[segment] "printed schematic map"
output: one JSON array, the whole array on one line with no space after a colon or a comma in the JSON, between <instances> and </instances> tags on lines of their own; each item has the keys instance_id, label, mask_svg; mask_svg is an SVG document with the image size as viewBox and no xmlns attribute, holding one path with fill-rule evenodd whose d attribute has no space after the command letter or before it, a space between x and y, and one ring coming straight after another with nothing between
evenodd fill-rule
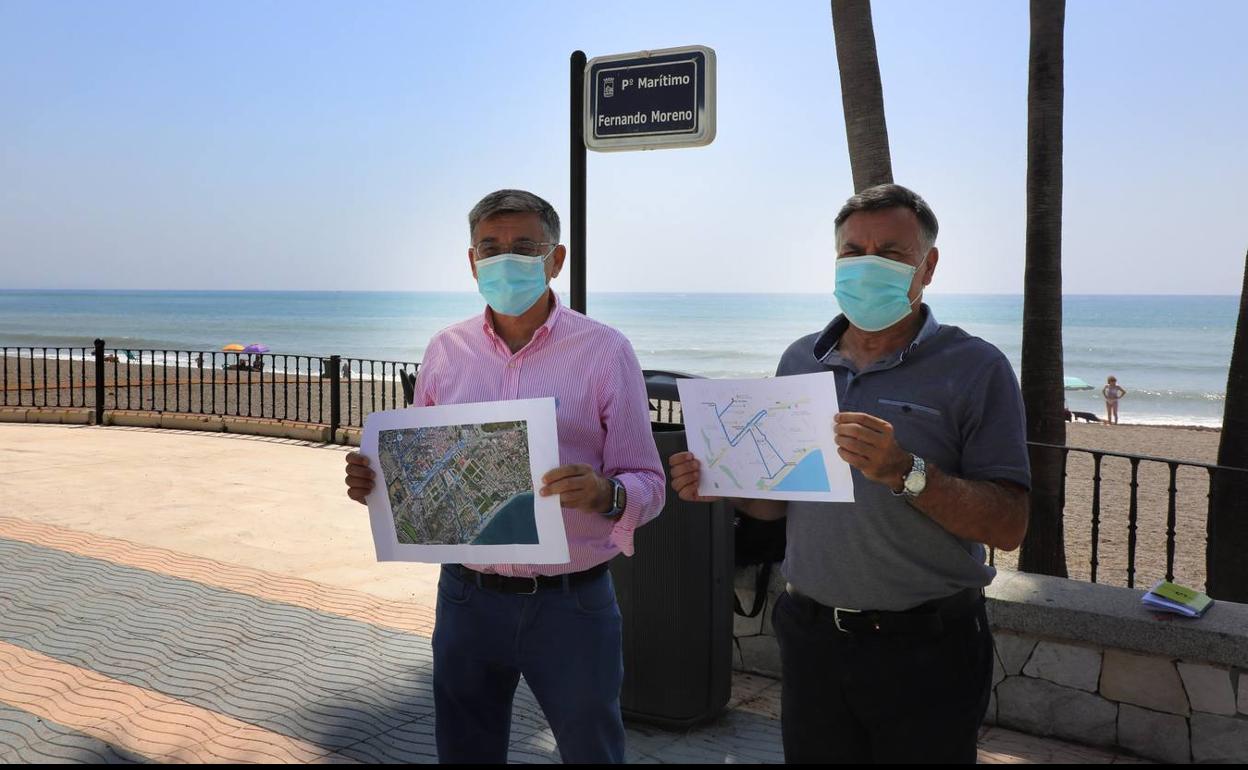
<instances>
[{"instance_id":1,"label":"printed schematic map","mask_svg":"<svg viewBox=\"0 0 1248 770\"><path fill-rule=\"evenodd\" d=\"M753 380L678 380L689 450L702 462L698 493L707 496L808 500L852 501L852 483L847 464L836 454L832 427L837 408L834 375L829 373Z\"/></svg>"},{"instance_id":2,"label":"printed schematic map","mask_svg":"<svg viewBox=\"0 0 1248 770\"><path fill-rule=\"evenodd\" d=\"M524 420L387 430L378 432L378 453L398 543L405 544L536 544L539 540L534 516L533 491L526 424Z\"/></svg>"}]
</instances>

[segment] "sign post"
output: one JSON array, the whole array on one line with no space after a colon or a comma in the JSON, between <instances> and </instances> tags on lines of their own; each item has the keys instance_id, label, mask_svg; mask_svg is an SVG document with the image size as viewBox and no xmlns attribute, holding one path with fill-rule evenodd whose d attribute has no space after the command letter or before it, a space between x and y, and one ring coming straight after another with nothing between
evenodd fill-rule
<instances>
[{"instance_id":1,"label":"sign post","mask_svg":"<svg viewBox=\"0 0 1248 770\"><path fill-rule=\"evenodd\" d=\"M582 313L586 311L586 148L583 140L584 100L583 82L586 63L586 54L578 50L571 55L570 64L570 231L569 238L570 260L570 294L572 309Z\"/></svg>"},{"instance_id":2,"label":"sign post","mask_svg":"<svg viewBox=\"0 0 1248 770\"><path fill-rule=\"evenodd\" d=\"M716 129L716 63L714 50L704 46L691 46L598 57L587 62L584 52L574 51L570 63L570 163L571 185L570 259L571 304L573 309L585 313L585 271L586 149L605 152L705 146L714 140Z\"/></svg>"}]
</instances>

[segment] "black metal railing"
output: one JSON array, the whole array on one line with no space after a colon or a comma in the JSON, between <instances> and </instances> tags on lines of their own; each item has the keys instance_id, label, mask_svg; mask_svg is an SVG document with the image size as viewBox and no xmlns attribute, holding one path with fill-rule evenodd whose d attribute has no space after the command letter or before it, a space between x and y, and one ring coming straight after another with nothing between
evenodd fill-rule
<instances>
[{"instance_id":1,"label":"black metal railing","mask_svg":"<svg viewBox=\"0 0 1248 770\"><path fill-rule=\"evenodd\" d=\"M0 403L5 406L48 408L81 408L94 406L94 391L90 386L94 381L94 363L92 347L24 347L2 346L0 356L4 362L0 378L3 399ZM51 380L65 387L50 387L46 385Z\"/></svg>"},{"instance_id":2,"label":"black metal railing","mask_svg":"<svg viewBox=\"0 0 1248 770\"><path fill-rule=\"evenodd\" d=\"M1061 451L1067 483L1064 500L1064 519L1068 568L1071 578L1134 587L1143 580L1153 581L1162 578L1204 588L1208 520L1214 501L1213 490L1220 479L1231 474L1248 474L1248 469L1138 454L1029 442L1031 446ZM658 423L678 424L682 421L679 402L650 398L652 419ZM990 564L1014 567L1018 553L1006 554L989 550ZM1188 526L1184 527L1179 512L1187 512Z\"/></svg>"},{"instance_id":3,"label":"black metal railing","mask_svg":"<svg viewBox=\"0 0 1248 770\"><path fill-rule=\"evenodd\" d=\"M0 406L46 408L94 408L97 424L103 422L106 411L117 410L259 418L330 426L336 439L338 427L362 427L365 416L374 411L397 408L411 402L417 363L330 356L137 348L110 348L100 339L93 348L0 347Z\"/></svg>"},{"instance_id":4,"label":"black metal railing","mask_svg":"<svg viewBox=\"0 0 1248 770\"><path fill-rule=\"evenodd\" d=\"M1032 446L1061 452L1067 487L1064 500L1064 523L1066 531L1068 568L1070 576L1102 583L1106 565L1114 569L1110 581L1134 588L1142 575L1150 582L1163 577L1193 585L1204 585L1207 542L1207 523L1212 514L1215 486L1232 475L1248 474L1248 469L1140 454L1029 442ZM1107 559L1101 542L1108 537L1125 548L1112 550ZM1179 512L1200 512L1186 527L1181 526ZM1088 494L1070 495L1072 480L1077 488L1089 490ZM1139 556L1142 549L1146 555L1142 566ZM1104 494L1107 486L1112 488L1108 500ZM1160 557L1164 551L1164 571Z\"/></svg>"},{"instance_id":5,"label":"black metal railing","mask_svg":"<svg viewBox=\"0 0 1248 770\"><path fill-rule=\"evenodd\" d=\"M360 428L367 414L412 403L417 363L348 357L211 351L108 348L101 339L92 347L0 347L0 406L38 408L92 408L98 425L109 410L247 417L330 426L332 442L339 440L338 428ZM1033 447L1061 451L1067 485L1064 508L1068 568L1072 577L1097 582L1110 582L1134 587L1141 579L1176 578L1190 585L1204 586L1207 517L1214 503L1213 488L1225 474L1246 474L1248 470L1170 458L1031 442ZM651 421L657 425L679 426L683 421L679 401L650 398ZM990 553L990 563L1012 567L1017 554ZM1192 522L1196 509L1204 515Z\"/></svg>"}]
</instances>

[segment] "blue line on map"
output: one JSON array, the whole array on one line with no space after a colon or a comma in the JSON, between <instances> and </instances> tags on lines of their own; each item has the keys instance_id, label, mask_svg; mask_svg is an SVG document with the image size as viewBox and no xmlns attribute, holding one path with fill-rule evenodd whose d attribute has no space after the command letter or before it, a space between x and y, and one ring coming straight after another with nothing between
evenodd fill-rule
<instances>
[{"instance_id":1,"label":"blue line on map","mask_svg":"<svg viewBox=\"0 0 1248 770\"><path fill-rule=\"evenodd\" d=\"M734 397L722 411L713 402L710 404L715 411L717 419L720 423L725 437L731 447L736 447L744 436L749 433L753 441L767 475L767 479L773 479L782 471L792 463L785 461L770 440L757 424L767 415L767 409L760 410L734 437L729 435L723 417L732 407L736 403ZM759 435L782 464L773 472L762 450Z\"/></svg>"},{"instance_id":2,"label":"blue line on map","mask_svg":"<svg viewBox=\"0 0 1248 770\"><path fill-rule=\"evenodd\" d=\"M710 404L715 410L726 440L728 441L730 446L736 447L745 433L749 431L754 425L766 415L766 410L761 410L739 431L735 437L730 437L722 418L736 401L732 399L722 412L718 409L714 403Z\"/></svg>"}]
</instances>

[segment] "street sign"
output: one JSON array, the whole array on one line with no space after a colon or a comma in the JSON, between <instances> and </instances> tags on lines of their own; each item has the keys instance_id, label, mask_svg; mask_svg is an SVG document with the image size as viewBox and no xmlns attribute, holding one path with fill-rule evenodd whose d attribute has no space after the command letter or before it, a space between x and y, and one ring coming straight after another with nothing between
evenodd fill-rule
<instances>
[{"instance_id":1,"label":"street sign","mask_svg":"<svg viewBox=\"0 0 1248 770\"><path fill-rule=\"evenodd\" d=\"M715 136L715 52L706 46L684 47L598 57L587 61L584 80L584 143L587 148L598 151L616 151L701 146L711 143Z\"/></svg>"}]
</instances>

